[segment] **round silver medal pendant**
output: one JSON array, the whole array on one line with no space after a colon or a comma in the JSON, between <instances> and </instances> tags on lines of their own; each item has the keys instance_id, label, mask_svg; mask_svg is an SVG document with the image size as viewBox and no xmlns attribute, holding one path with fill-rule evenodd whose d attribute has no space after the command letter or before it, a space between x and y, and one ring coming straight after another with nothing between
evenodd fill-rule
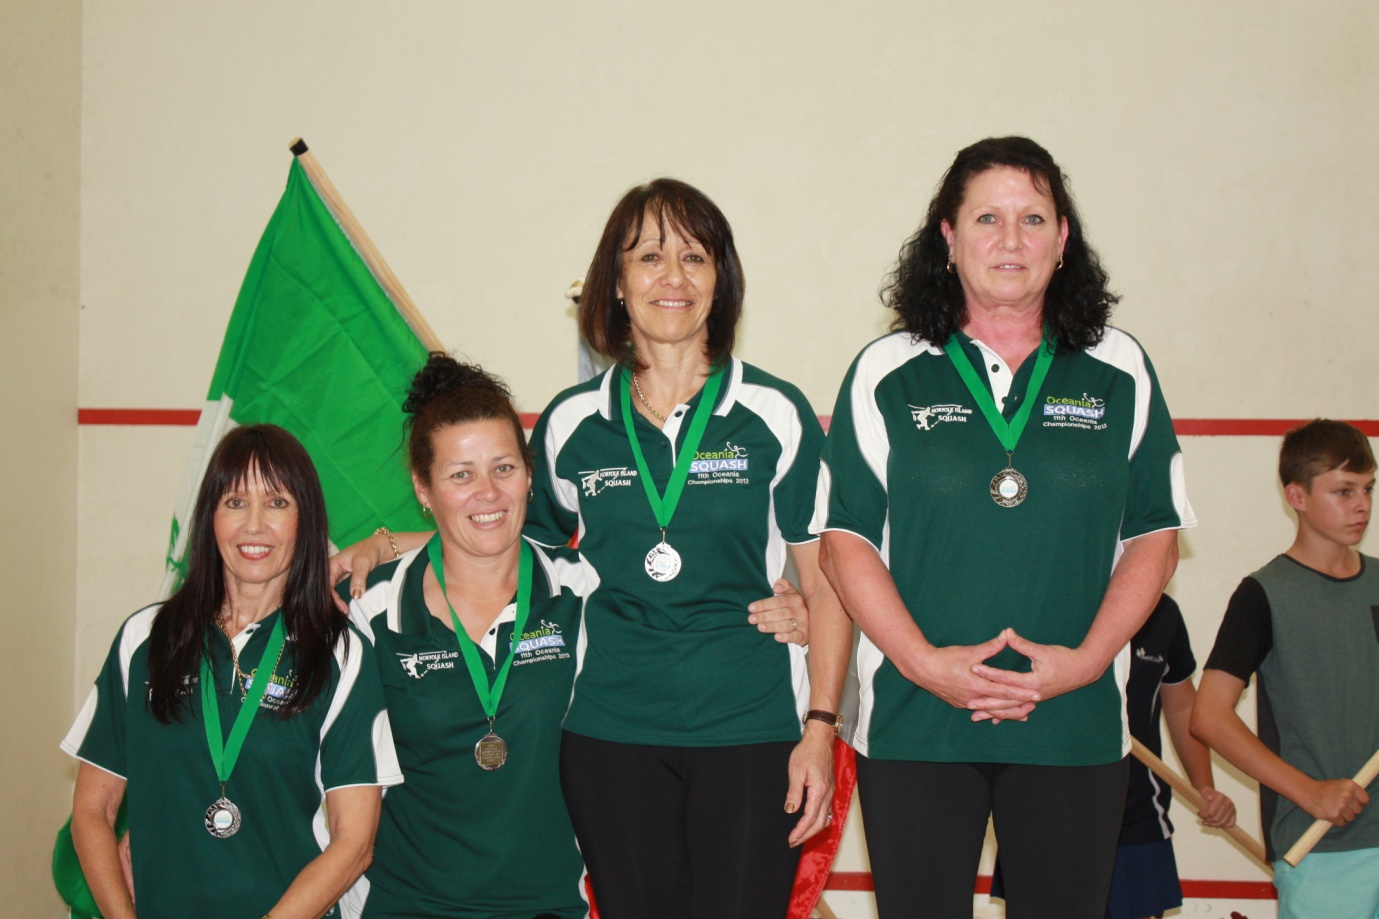
<instances>
[{"instance_id":1,"label":"round silver medal pendant","mask_svg":"<svg viewBox=\"0 0 1379 919\"><path fill-rule=\"evenodd\" d=\"M487 734L476 743L474 750L474 754L476 762L480 768L486 771L494 771L500 768L506 763L509 751L506 742L490 730Z\"/></svg>"},{"instance_id":2,"label":"round silver medal pendant","mask_svg":"<svg viewBox=\"0 0 1379 919\"><path fill-rule=\"evenodd\" d=\"M1010 466L993 476L989 487L990 495L997 505L1006 508L1012 508L1018 506L1026 499L1028 492L1028 482L1020 472Z\"/></svg>"},{"instance_id":3,"label":"round silver medal pendant","mask_svg":"<svg viewBox=\"0 0 1379 919\"><path fill-rule=\"evenodd\" d=\"M645 559L645 570L649 577L660 582L666 582L674 579L680 572L682 564L678 551L664 541L654 547L647 555Z\"/></svg>"},{"instance_id":4,"label":"round silver medal pendant","mask_svg":"<svg viewBox=\"0 0 1379 919\"><path fill-rule=\"evenodd\" d=\"M238 808L233 802L222 796L207 809L204 819L205 828L210 835L222 839L229 838L237 833L241 825L241 814Z\"/></svg>"}]
</instances>

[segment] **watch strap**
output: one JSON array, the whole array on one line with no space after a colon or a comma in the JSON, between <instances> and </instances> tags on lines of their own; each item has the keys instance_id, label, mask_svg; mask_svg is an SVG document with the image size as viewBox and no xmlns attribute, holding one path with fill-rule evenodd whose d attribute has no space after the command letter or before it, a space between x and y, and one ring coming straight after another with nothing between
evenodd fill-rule
<instances>
[{"instance_id":1,"label":"watch strap","mask_svg":"<svg viewBox=\"0 0 1379 919\"><path fill-rule=\"evenodd\" d=\"M803 721L807 723L812 720L823 722L833 727L835 734L837 734L841 728L843 721L840 715L836 713L823 710L808 710L804 716Z\"/></svg>"}]
</instances>

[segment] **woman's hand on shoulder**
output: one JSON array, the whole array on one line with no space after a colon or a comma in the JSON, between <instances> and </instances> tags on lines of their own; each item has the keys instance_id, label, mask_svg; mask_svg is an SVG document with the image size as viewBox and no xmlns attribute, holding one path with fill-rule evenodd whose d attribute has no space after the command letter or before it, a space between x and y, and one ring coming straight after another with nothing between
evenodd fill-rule
<instances>
[{"instance_id":1,"label":"woman's hand on shoulder","mask_svg":"<svg viewBox=\"0 0 1379 919\"><path fill-rule=\"evenodd\" d=\"M357 599L363 596L369 572L392 555L391 547L383 535L375 534L342 549L329 559L329 581L333 586L347 576L351 577L349 595ZM336 594L336 605L348 615L348 605ZM386 557L382 546L387 546Z\"/></svg>"},{"instance_id":2,"label":"woman's hand on shoulder","mask_svg":"<svg viewBox=\"0 0 1379 919\"><path fill-rule=\"evenodd\" d=\"M999 636L1008 647L1030 660L1032 669L1026 673L1011 671L980 664L973 668L974 673L982 678L1007 687L1027 689L1036 693L1039 700L1047 700L1095 682L1105 671L1109 664L1093 658L1092 652L1058 645L1045 645L1030 641L1008 628Z\"/></svg>"},{"instance_id":3,"label":"woman's hand on shoulder","mask_svg":"<svg viewBox=\"0 0 1379 919\"><path fill-rule=\"evenodd\" d=\"M805 647L809 639L809 612L803 596L788 579L780 578L773 585L774 595L754 602L748 605L749 616L747 621L763 633L774 633L776 641L784 643L792 642Z\"/></svg>"},{"instance_id":4,"label":"woman's hand on shoulder","mask_svg":"<svg viewBox=\"0 0 1379 919\"><path fill-rule=\"evenodd\" d=\"M910 668L914 672L905 674L912 681L954 707L971 711L973 721L1025 720L1042 696L1037 690L1017 685L1008 685L987 676L986 672L1007 673L982 663L1008 646L1005 632L980 645L931 646L918 654Z\"/></svg>"}]
</instances>

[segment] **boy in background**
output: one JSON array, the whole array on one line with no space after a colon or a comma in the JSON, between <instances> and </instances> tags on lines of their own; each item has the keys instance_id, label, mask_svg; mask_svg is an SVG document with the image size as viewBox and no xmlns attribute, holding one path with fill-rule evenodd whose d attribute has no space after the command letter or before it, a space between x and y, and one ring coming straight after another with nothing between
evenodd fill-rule
<instances>
[{"instance_id":1,"label":"boy in background","mask_svg":"<svg viewBox=\"0 0 1379 919\"><path fill-rule=\"evenodd\" d=\"M1366 436L1348 424L1318 419L1285 435L1278 466L1286 500L1297 514L1297 536L1288 551L1243 580L1232 597L1204 671L1191 720L1192 733L1260 783L1261 809L1269 858L1274 860L1280 919L1379 919L1379 811L1367 808L1369 793L1349 779L1379 747L1379 561L1357 552L1371 515L1375 460ZM1329 820L1335 827L1295 869L1280 859L1316 818ZM1258 737L1237 716L1235 708L1252 674L1258 674Z\"/></svg>"}]
</instances>

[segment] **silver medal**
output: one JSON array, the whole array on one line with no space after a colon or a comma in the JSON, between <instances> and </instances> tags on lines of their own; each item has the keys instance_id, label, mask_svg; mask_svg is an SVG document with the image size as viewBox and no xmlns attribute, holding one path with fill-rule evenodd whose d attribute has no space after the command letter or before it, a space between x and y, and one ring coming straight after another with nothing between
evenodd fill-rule
<instances>
[{"instance_id":1,"label":"silver medal","mask_svg":"<svg viewBox=\"0 0 1379 919\"><path fill-rule=\"evenodd\" d=\"M495 771L504 765L508 757L508 747L505 741L491 730L475 744L474 753L476 762L480 768L486 771Z\"/></svg>"},{"instance_id":2,"label":"silver medal","mask_svg":"<svg viewBox=\"0 0 1379 919\"><path fill-rule=\"evenodd\" d=\"M990 495L997 505L1006 508L1012 508L1021 504L1028 495L1028 482L1020 472L1010 466L993 476L989 487Z\"/></svg>"},{"instance_id":3,"label":"silver medal","mask_svg":"<svg viewBox=\"0 0 1379 919\"><path fill-rule=\"evenodd\" d=\"M663 540L649 552L645 559L645 570L649 577L660 582L666 582L674 579L680 572L682 564L679 552Z\"/></svg>"},{"instance_id":4,"label":"silver medal","mask_svg":"<svg viewBox=\"0 0 1379 919\"><path fill-rule=\"evenodd\" d=\"M205 828L212 836L222 839L229 838L237 833L241 825L241 815L237 806L222 795L207 809L204 819Z\"/></svg>"}]
</instances>

